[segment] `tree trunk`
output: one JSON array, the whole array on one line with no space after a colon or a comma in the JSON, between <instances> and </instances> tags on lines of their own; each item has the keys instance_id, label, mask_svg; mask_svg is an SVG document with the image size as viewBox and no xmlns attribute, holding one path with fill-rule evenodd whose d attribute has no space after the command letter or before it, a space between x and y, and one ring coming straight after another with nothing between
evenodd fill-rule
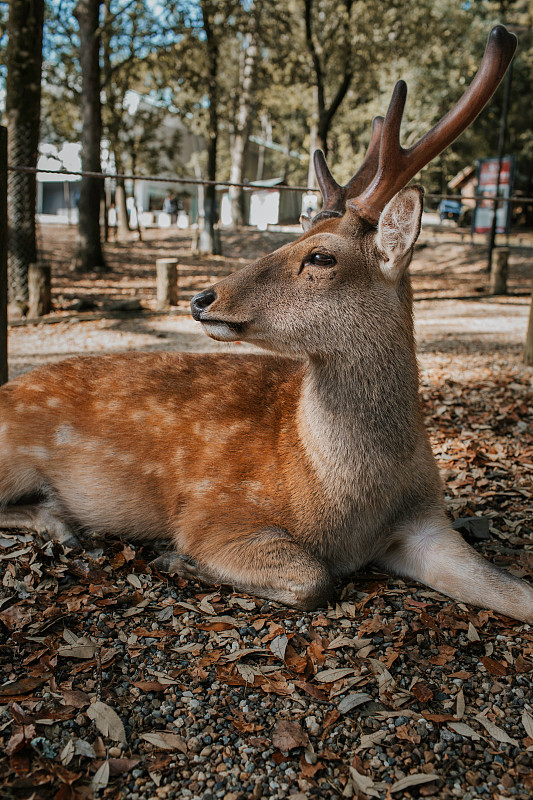
<instances>
[{"instance_id":1,"label":"tree trunk","mask_svg":"<svg viewBox=\"0 0 533 800\"><path fill-rule=\"evenodd\" d=\"M117 238L128 238L130 231L130 227L126 201L125 183L123 179L117 179L115 190L115 207L117 223Z\"/></svg>"},{"instance_id":2,"label":"tree trunk","mask_svg":"<svg viewBox=\"0 0 533 800\"><path fill-rule=\"evenodd\" d=\"M316 134L317 143L327 158L328 152L328 134L334 117L346 95L353 79L354 71L350 46L345 41L343 70L340 76L340 82L334 95L328 104L326 100L326 88L328 84L328 77L326 73L327 58L321 57L320 49L316 44L313 29L312 19L313 15L313 0L305 0L304 8L306 43L311 60L314 77L314 109L312 121L311 138L313 138L313 129L316 124ZM354 0L344 0L344 8L347 20L349 20Z\"/></svg>"},{"instance_id":3,"label":"tree trunk","mask_svg":"<svg viewBox=\"0 0 533 800\"><path fill-rule=\"evenodd\" d=\"M142 241L142 234L139 210L137 202L137 189L135 180L133 180L132 185L133 210L136 221L136 226L138 241ZM130 153L132 169L132 174L135 175L137 168L137 154L133 148Z\"/></svg>"},{"instance_id":4,"label":"tree trunk","mask_svg":"<svg viewBox=\"0 0 533 800\"><path fill-rule=\"evenodd\" d=\"M242 184L244 175L244 165L247 135L242 131L236 131L233 137L231 149L231 160L230 179L231 183L237 183ZM243 189L235 186L230 186L229 191L231 206L231 228L234 229L241 227L243 223Z\"/></svg>"},{"instance_id":5,"label":"tree trunk","mask_svg":"<svg viewBox=\"0 0 533 800\"><path fill-rule=\"evenodd\" d=\"M10 0L8 25L6 107L8 134L8 161L11 166L37 167L41 90L42 43L44 0ZM28 297L28 267L37 260L35 220L36 200L36 173L22 173L10 172L8 180L9 250L9 302L26 312Z\"/></svg>"},{"instance_id":6,"label":"tree trunk","mask_svg":"<svg viewBox=\"0 0 533 800\"><path fill-rule=\"evenodd\" d=\"M267 112L261 115L261 137L264 142L270 142L272 139L272 125ZM263 176L265 155L265 147L262 143L259 148L257 165L256 178L257 181L262 180Z\"/></svg>"},{"instance_id":7,"label":"tree trunk","mask_svg":"<svg viewBox=\"0 0 533 800\"><path fill-rule=\"evenodd\" d=\"M315 172L313 156L317 147L318 127L318 94L317 87L313 86L313 107L309 135L309 161L307 186L311 188L318 188L318 185Z\"/></svg>"},{"instance_id":8,"label":"tree trunk","mask_svg":"<svg viewBox=\"0 0 533 800\"><path fill-rule=\"evenodd\" d=\"M113 27L114 15L111 9L111 0L102 0L104 7L104 19L102 26L101 48L102 52L101 85L105 90L108 119L107 129L104 134L109 142L110 149L113 153L114 165L116 174L124 174L124 167L122 153L121 140L124 130L122 116L124 112L124 90L120 91L114 83L114 72L112 62L112 51L111 40L113 33ZM117 178L115 188L115 198L114 203L116 218L116 236L120 239L127 239L131 230L126 201L125 179Z\"/></svg>"},{"instance_id":9,"label":"tree trunk","mask_svg":"<svg viewBox=\"0 0 533 800\"><path fill-rule=\"evenodd\" d=\"M194 254L199 252L199 231L203 229L203 222L205 214L205 193L203 183L197 184L197 208L196 221L193 227L194 232L191 243L191 250ZM194 171L195 179L202 180L202 174L199 161L199 145L196 135L194 138L194 150L191 159Z\"/></svg>"},{"instance_id":10,"label":"tree trunk","mask_svg":"<svg viewBox=\"0 0 533 800\"><path fill-rule=\"evenodd\" d=\"M218 80L219 60L219 40L214 28L214 19L216 11L216 4L207 0L202 0L201 5L207 50L208 66L208 83L207 88L209 107L207 138L207 180L212 181L211 185L206 185L204 201L205 214L199 238L199 252L206 252L214 254L220 254L218 231L214 229L217 219L215 182L216 178L218 135L218 114L219 92Z\"/></svg>"},{"instance_id":11,"label":"tree trunk","mask_svg":"<svg viewBox=\"0 0 533 800\"><path fill-rule=\"evenodd\" d=\"M80 59L82 79L81 107L82 125L81 146L82 171L101 172L101 116L99 51L100 47L99 24L99 15L101 0L79 0L73 12L79 26L80 50ZM90 177L83 177L81 181L79 204L79 217L77 250L74 269L81 272L106 269L102 250L100 224L100 202L103 185L101 179Z\"/></svg>"},{"instance_id":12,"label":"tree trunk","mask_svg":"<svg viewBox=\"0 0 533 800\"><path fill-rule=\"evenodd\" d=\"M0 125L0 386L8 381L8 330L7 303L8 289L7 260L7 234L8 230L7 207L7 129Z\"/></svg>"},{"instance_id":13,"label":"tree trunk","mask_svg":"<svg viewBox=\"0 0 533 800\"><path fill-rule=\"evenodd\" d=\"M242 61L242 76L239 84L239 100L238 109L236 114L231 151L231 161L230 182L235 183L243 183L245 160L253 103L255 76L258 53L255 29L246 35ZM229 192L231 203L232 229L243 225L243 189L236 187L230 187ZM254 27L258 22L254 20Z\"/></svg>"}]
</instances>

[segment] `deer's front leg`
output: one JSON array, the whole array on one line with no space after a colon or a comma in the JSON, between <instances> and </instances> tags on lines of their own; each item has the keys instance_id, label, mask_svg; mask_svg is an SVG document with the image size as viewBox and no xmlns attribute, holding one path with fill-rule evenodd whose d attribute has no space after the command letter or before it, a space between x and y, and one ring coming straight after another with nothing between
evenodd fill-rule
<instances>
[{"instance_id":1,"label":"deer's front leg","mask_svg":"<svg viewBox=\"0 0 533 800\"><path fill-rule=\"evenodd\" d=\"M445 518L432 517L415 521L396 532L388 548L376 561L380 566L397 574L415 579L457 600L492 610L527 623L533 623L533 588L525 582L491 564L464 541L460 534L452 529Z\"/></svg>"},{"instance_id":2,"label":"deer's front leg","mask_svg":"<svg viewBox=\"0 0 533 800\"><path fill-rule=\"evenodd\" d=\"M186 578L193 578L209 584L229 584L238 590L306 610L325 605L333 590L333 579L327 567L299 544L283 529L275 527L247 534L229 535L223 541L212 539L211 547L204 545L201 553L192 557L175 554L165 554L152 563L158 568L177 573Z\"/></svg>"}]
</instances>

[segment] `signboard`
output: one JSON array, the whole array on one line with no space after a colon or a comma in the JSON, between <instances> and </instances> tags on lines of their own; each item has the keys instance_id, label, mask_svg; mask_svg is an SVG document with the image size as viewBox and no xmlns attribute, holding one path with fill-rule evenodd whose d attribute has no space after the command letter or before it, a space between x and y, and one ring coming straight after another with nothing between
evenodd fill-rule
<instances>
[{"instance_id":1,"label":"signboard","mask_svg":"<svg viewBox=\"0 0 533 800\"><path fill-rule=\"evenodd\" d=\"M487 233L491 231L494 209L494 198L498 189L498 196L507 198L511 196L513 185L515 156L507 156L502 159L498 188L498 170L499 158L478 160L478 185L476 195L477 197L473 220L473 231L479 233ZM496 214L496 233L509 233L510 229L511 209L511 204L503 200L498 203Z\"/></svg>"}]
</instances>

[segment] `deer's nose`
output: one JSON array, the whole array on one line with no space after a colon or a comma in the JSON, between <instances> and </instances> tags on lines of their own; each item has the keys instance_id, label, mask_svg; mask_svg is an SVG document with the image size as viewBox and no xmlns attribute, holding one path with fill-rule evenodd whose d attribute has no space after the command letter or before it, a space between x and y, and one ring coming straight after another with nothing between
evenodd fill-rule
<instances>
[{"instance_id":1,"label":"deer's nose","mask_svg":"<svg viewBox=\"0 0 533 800\"><path fill-rule=\"evenodd\" d=\"M216 299L216 292L211 288L198 293L191 301L191 309L193 318L197 321L201 320L201 315Z\"/></svg>"}]
</instances>

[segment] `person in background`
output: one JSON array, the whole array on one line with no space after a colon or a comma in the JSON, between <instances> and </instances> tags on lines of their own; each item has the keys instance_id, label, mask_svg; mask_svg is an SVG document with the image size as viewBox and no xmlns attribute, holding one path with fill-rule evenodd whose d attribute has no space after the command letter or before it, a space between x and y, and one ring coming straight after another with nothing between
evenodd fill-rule
<instances>
[{"instance_id":1,"label":"person in background","mask_svg":"<svg viewBox=\"0 0 533 800\"><path fill-rule=\"evenodd\" d=\"M178 207L178 203L173 193L169 192L164 201L163 206L163 212L164 212L170 215L172 225L176 224L177 218Z\"/></svg>"}]
</instances>

